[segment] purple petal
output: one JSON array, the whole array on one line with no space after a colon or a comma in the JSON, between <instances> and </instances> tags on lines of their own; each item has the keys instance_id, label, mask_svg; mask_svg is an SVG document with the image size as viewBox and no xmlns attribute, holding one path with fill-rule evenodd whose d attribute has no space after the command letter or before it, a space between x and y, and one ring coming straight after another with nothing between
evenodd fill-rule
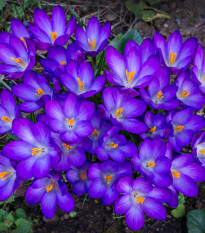
<instances>
[{"instance_id":1,"label":"purple petal","mask_svg":"<svg viewBox=\"0 0 205 233\"><path fill-rule=\"evenodd\" d=\"M47 101L45 106L45 110L48 117L56 119L59 121L63 121L65 118L63 114L62 106L58 101L52 100L51 101Z\"/></svg>"},{"instance_id":2,"label":"purple petal","mask_svg":"<svg viewBox=\"0 0 205 233\"><path fill-rule=\"evenodd\" d=\"M29 34L27 29L25 25L19 20L15 18L14 17L11 21L11 30L12 34L19 38L24 37L30 38L30 34Z\"/></svg>"},{"instance_id":3,"label":"purple petal","mask_svg":"<svg viewBox=\"0 0 205 233\"><path fill-rule=\"evenodd\" d=\"M55 7L52 13L52 30L53 32L57 32L57 35L58 37L64 34L65 33L66 21L65 14L63 8L59 5Z\"/></svg>"},{"instance_id":4,"label":"purple petal","mask_svg":"<svg viewBox=\"0 0 205 233\"><path fill-rule=\"evenodd\" d=\"M170 36L167 41L167 51L168 57L170 52L173 53L177 53L177 55L179 55L182 47L182 43L183 43L182 37L179 31L177 30L173 32Z\"/></svg>"},{"instance_id":5,"label":"purple petal","mask_svg":"<svg viewBox=\"0 0 205 233\"><path fill-rule=\"evenodd\" d=\"M101 176L101 172L99 166L99 164L97 163L95 163L89 168L88 173L88 178L92 180L96 178L99 178Z\"/></svg>"},{"instance_id":6,"label":"purple petal","mask_svg":"<svg viewBox=\"0 0 205 233\"><path fill-rule=\"evenodd\" d=\"M123 194L124 193L128 193L132 192L132 178L130 177L126 177L119 179L119 181L117 183L116 188L118 192Z\"/></svg>"},{"instance_id":7,"label":"purple petal","mask_svg":"<svg viewBox=\"0 0 205 233\"><path fill-rule=\"evenodd\" d=\"M30 158L23 160L19 162L16 168L17 175L20 179L25 180L27 180L33 177L32 170L33 165L36 159L33 157L31 158Z\"/></svg>"},{"instance_id":8,"label":"purple petal","mask_svg":"<svg viewBox=\"0 0 205 233\"><path fill-rule=\"evenodd\" d=\"M34 177L38 178L42 178L47 175L51 167L51 162L49 158L48 159L48 155L47 157L41 157L37 159L34 163L32 167L32 172Z\"/></svg>"},{"instance_id":9,"label":"purple petal","mask_svg":"<svg viewBox=\"0 0 205 233\"><path fill-rule=\"evenodd\" d=\"M105 184L101 181L103 180L96 178L98 179L94 179L90 186L88 192L89 190L89 196L92 198L100 198L104 196L106 192L106 188L107 189Z\"/></svg>"},{"instance_id":10,"label":"purple petal","mask_svg":"<svg viewBox=\"0 0 205 233\"><path fill-rule=\"evenodd\" d=\"M110 205L119 197L119 193L116 191L111 189L113 188L109 187L108 187L106 192L104 196L102 197L101 202L102 205Z\"/></svg>"},{"instance_id":11,"label":"purple petal","mask_svg":"<svg viewBox=\"0 0 205 233\"><path fill-rule=\"evenodd\" d=\"M89 21L86 29L86 33L87 39L91 40L89 41L94 41L95 38L96 42L98 42L100 34L101 29L100 24L97 18L96 17L92 17Z\"/></svg>"},{"instance_id":12,"label":"purple petal","mask_svg":"<svg viewBox=\"0 0 205 233\"><path fill-rule=\"evenodd\" d=\"M156 187L154 187L152 191L149 194L148 192L148 196L158 201L163 203L167 203L171 201L172 199L173 194L172 193L169 189L160 188Z\"/></svg>"},{"instance_id":13,"label":"purple petal","mask_svg":"<svg viewBox=\"0 0 205 233\"><path fill-rule=\"evenodd\" d=\"M75 206L74 200L71 194L69 193L68 193L65 195L61 195L61 194L59 191L57 194L57 204L61 210L62 209L65 212L70 212L74 210L74 206Z\"/></svg>"},{"instance_id":14,"label":"purple petal","mask_svg":"<svg viewBox=\"0 0 205 233\"><path fill-rule=\"evenodd\" d=\"M143 227L144 221L144 214L141 207L139 206L132 206L125 214L125 218L127 226L131 229L131 230L136 231Z\"/></svg>"},{"instance_id":15,"label":"purple petal","mask_svg":"<svg viewBox=\"0 0 205 233\"><path fill-rule=\"evenodd\" d=\"M132 187L134 191L137 191L143 193L147 193L151 192L153 188L150 182L141 177L140 177L136 179L132 182Z\"/></svg>"},{"instance_id":16,"label":"purple petal","mask_svg":"<svg viewBox=\"0 0 205 233\"><path fill-rule=\"evenodd\" d=\"M122 125L125 130L132 133L138 134L146 131L147 128L145 124L141 122L134 118L127 118L126 120L122 122Z\"/></svg>"},{"instance_id":17,"label":"purple petal","mask_svg":"<svg viewBox=\"0 0 205 233\"><path fill-rule=\"evenodd\" d=\"M28 188L25 194L25 198L26 202L30 205L35 205L39 203L40 202L43 195L46 191L46 189L44 187L40 188L32 188L31 186L29 187Z\"/></svg>"},{"instance_id":18,"label":"purple petal","mask_svg":"<svg viewBox=\"0 0 205 233\"><path fill-rule=\"evenodd\" d=\"M80 121L77 125L75 131L76 134L80 137L86 137L93 132L93 128L90 123L91 122L85 121Z\"/></svg>"},{"instance_id":19,"label":"purple petal","mask_svg":"<svg viewBox=\"0 0 205 233\"><path fill-rule=\"evenodd\" d=\"M49 191L51 192L46 192L43 196L41 202L41 208L44 215L47 219L49 219L53 217L55 213L55 208L57 200L57 196L55 192L53 191Z\"/></svg>"},{"instance_id":20,"label":"purple petal","mask_svg":"<svg viewBox=\"0 0 205 233\"><path fill-rule=\"evenodd\" d=\"M131 196L130 194L126 194L122 196L117 199L115 203L114 208L115 213L120 215L124 214L130 209L132 204Z\"/></svg>"}]
</instances>

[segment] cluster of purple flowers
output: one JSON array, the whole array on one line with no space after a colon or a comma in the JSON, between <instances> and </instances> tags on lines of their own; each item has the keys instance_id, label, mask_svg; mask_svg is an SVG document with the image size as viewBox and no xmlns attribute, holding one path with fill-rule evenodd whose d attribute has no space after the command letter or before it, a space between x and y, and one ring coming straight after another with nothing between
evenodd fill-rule
<instances>
[{"instance_id":1,"label":"cluster of purple flowers","mask_svg":"<svg viewBox=\"0 0 205 233\"><path fill-rule=\"evenodd\" d=\"M191 197L198 195L197 182L205 181L205 134L202 130L205 126L205 118L194 114L196 110L200 110L205 102L205 70L203 50L195 37L183 42L179 31L173 32L167 41L159 33L155 33L154 39L145 39L140 46L135 41L128 41L122 55L113 46L107 46L111 29L109 21L101 27L97 18L93 17L89 20L86 31L76 23L75 17L71 17L66 26L66 18L62 7L58 6L53 10L52 19L42 10L36 7L33 16L34 23L28 23L28 29L18 18L11 21L11 33L0 32L0 74L7 75L7 79L18 79L22 77L22 82L13 86L11 92L7 89L3 90L0 97L0 135L8 132L17 136L19 140L10 141L2 150L0 156L0 201L7 199L19 186L20 182L32 179L32 183L27 189L25 197L29 205L41 204L42 211L46 218L53 218L56 204L64 211L69 212L74 209L74 200L65 183L71 183L73 192L77 195L88 193L91 198L100 198L103 205L114 204L115 214L125 214L126 223L131 230L138 230L144 225L144 212L151 217L159 220L166 219L166 210L162 202L175 209L178 204L178 192ZM105 59L110 70L105 70L101 76L95 77L95 72L86 57L95 57L106 48ZM47 50L47 57L39 61L44 69L43 75L32 70L35 64L36 50ZM37 123L22 117L21 112L30 113L35 112ZM102 91L102 100L90 101L95 99L94 95ZM74 32L76 40L65 47ZM14 96L18 97L21 101L19 105L16 104ZM189 153L184 153L184 146L188 146ZM105 82L113 84L108 86Z\"/></svg>"}]
</instances>

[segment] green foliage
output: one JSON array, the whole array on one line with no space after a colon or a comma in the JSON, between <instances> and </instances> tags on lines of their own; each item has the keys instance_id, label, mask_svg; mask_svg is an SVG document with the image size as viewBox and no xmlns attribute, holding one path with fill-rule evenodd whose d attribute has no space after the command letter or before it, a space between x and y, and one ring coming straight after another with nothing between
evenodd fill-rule
<instances>
[{"instance_id":1,"label":"green foliage","mask_svg":"<svg viewBox=\"0 0 205 233\"><path fill-rule=\"evenodd\" d=\"M184 203L185 205L185 199L183 194L179 193L178 197L179 201L179 203L176 209L173 209L171 212L172 215L176 218L182 217L185 213L185 208Z\"/></svg>"},{"instance_id":2,"label":"green foliage","mask_svg":"<svg viewBox=\"0 0 205 233\"><path fill-rule=\"evenodd\" d=\"M22 208L18 208L17 210L16 208L16 214L18 218L25 219L26 218L26 214L24 210Z\"/></svg>"},{"instance_id":3,"label":"green foliage","mask_svg":"<svg viewBox=\"0 0 205 233\"><path fill-rule=\"evenodd\" d=\"M75 218L77 216L77 212L75 211L73 211L69 213L69 215L71 218Z\"/></svg>"},{"instance_id":4,"label":"green foliage","mask_svg":"<svg viewBox=\"0 0 205 233\"><path fill-rule=\"evenodd\" d=\"M6 204L14 202L15 197L13 193L7 200L3 201L0 202L0 205L4 205L5 207Z\"/></svg>"},{"instance_id":5,"label":"green foliage","mask_svg":"<svg viewBox=\"0 0 205 233\"><path fill-rule=\"evenodd\" d=\"M22 218L20 218L16 220L15 224L17 227L18 228L12 231L14 233L20 233L25 232L23 233L28 233L32 232L32 226L30 222Z\"/></svg>"},{"instance_id":6,"label":"green foliage","mask_svg":"<svg viewBox=\"0 0 205 233\"><path fill-rule=\"evenodd\" d=\"M204 233L205 231L205 210L192 210L188 212L187 217L187 228L189 233Z\"/></svg>"},{"instance_id":7,"label":"green foliage","mask_svg":"<svg viewBox=\"0 0 205 233\"><path fill-rule=\"evenodd\" d=\"M5 0L1 0L0 3L0 12L6 4L6 1Z\"/></svg>"}]
</instances>

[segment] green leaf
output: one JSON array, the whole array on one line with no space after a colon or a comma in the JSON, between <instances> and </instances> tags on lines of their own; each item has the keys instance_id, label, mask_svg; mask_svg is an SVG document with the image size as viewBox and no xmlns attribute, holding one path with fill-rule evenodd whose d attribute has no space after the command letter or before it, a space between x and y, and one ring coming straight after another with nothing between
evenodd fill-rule
<instances>
[{"instance_id":1,"label":"green leaf","mask_svg":"<svg viewBox=\"0 0 205 233\"><path fill-rule=\"evenodd\" d=\"M123 35L122 33L118 34L110 43L110 45L116 48L117 48L119 42Z\"/></svg>"},{"instance_id":2,"label":"green leaf","mask_svg":"<svg viewBox=\"0 0 205 233\"><path fill-rule=\"evenodd\" d=\"M126 5L127 9L131 11L135 16L137 19L139 18L142 13L142 12L147 6L147 4L145 2L141 1L138 3L132 1L132 0L128 0L130 1L127 1L125 5Z\"/></svg>"},{"instance_id":3,"label":"green leaf","mask_svg":"<svg viewBox=\"0 0 205 233\"><path fill-rule=\"evenodd\" d=\"M142 13L142 19L146 22L150 22L155 18L156 14L153 10L144 10Z\"/></svg>"},{"instance_id":4,"label":"green leaf","mask_svg":"<svg viewBox=\"0 0 205 233\"><path fill-rule=\"evenodd\" d=\"M6 134L8 139L17 140L21 140L14 134L10 134L8 131L7 134Z\"/></svg>"},{"instance_id":5,"label":"green leaf","mask_svg":"<svg viewBox=\"0 0 205 233\"><path fill-rule=\"evenodd\" d=\"M153 5L154 5L160 2L162 0L145 0L148 4Z\"/></svg>"},{"instance_id":6,"label":"green leaf","mask_svg":"<svg viewBox=\"0 0 205 233\"><path fill-rule=\"evenodd\" d=\"M17 229L11 232L18 233L23 233L21 232L25 233L29 233L32 232L32 226L30 222L24 219L20 218L19 218L15 223L17 227Z\"/></svg>"},{"instance_id":7,"label":"green leaf","mask_svg":"<svg viewBox=\"0 0 205 233\"><path fill-rule=\"evenodd\" d=\"M5 220L7 220L11 223L13 224L14 222L14 218L12 214L10 213L6 215Z\"/></svg>"},{"instance_id":8,"label":"green leaf","mask_svg":"<svg viewBox=\"0 0 205 233\"><path fill-rule=\"evenodd\" d=\"M6 4L5 0L1 0L0 3L0 9L1 11Z\"/></svg>"},{"instance_id":9,"label":"green leaf","mask_svg":"<svg viewBox=\"0 0 205 233\"><path fill-rule=\"evenodd\" d=\"M8 232L8 228L5 224L4 226L4 223L0 223L0 231L1 233L4 232Z\"/></svg>"},{"instance_id":10,"label":"green leaf","mask_svg":"<svg viewBox=\"0 0 205 233\"><path fill-rule=\"evenodd\" d=\"M70 212L69 214L71 218L75 218L77 214L77 212L75 211Z\"/></svg>"},{"instance_id":11,"label":"green leaf","mask_svg":"<svg viewBox=\"0 0 205 233\"><path fill-rule=\"evenodd\" d=\"M26 218L26 214L24 210L22 208L18 208L17 210L16 208L16 214L18 218L26 219L24 218Z\"/></svg>"},{"instance_id":12,"label":"green leaf","mask_svg":"<svg viewBox=\"0 0 205 233\"><path fill-rule=\"evenodd\" d=\"M205 210L192 210L188 212L187 217L187 224L188 232L191 233L204 233L205 231Z\"/></svg>"},{"instance_id":13,"label":"green leaf","mask_svg":"<svg viewBox=\"0 0 205 233\"><path fill-rule=\"evenodd\" d=\"M0 202L0 205L2 205L5 204L3 205L14 202L15 197L13 193L7 200L3 201Z\"/></svg>"},{"instance_id":14,"label":"green leaf","mask_svg":"<svg viewBox=\"0 0 205 233\"><path fill-rule=\"evenodd\" d=\"M175 218L182 217L185 213L185 207L186 206L179 204L175 210L174 208L171 212L171 213Z\"/></svg>"},{"instance_id":15,"label":"green leaf","mask_svg":"<svg viewBox=\"0 0 205 233\"><path fill-rule=\"evenodd\" d=\"M0 209L0 222L3 220L8 213L3 209Z\"/></svg>"},{"instance_id":16,"label":"green leaf","mask_svg":"<svg viewBox=\"0 0 205 233\"><path fill-rule=\"evenodd\" d=\"M185 202L185 198L183 194L179 193L178 197L179 203L179 204L183 205Z\"/></svg>"}]
</instances>

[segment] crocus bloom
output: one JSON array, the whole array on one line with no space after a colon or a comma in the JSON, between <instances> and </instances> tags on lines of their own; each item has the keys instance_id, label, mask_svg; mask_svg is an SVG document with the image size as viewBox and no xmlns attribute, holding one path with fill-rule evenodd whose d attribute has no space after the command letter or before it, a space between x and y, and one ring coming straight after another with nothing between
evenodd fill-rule
<instances>
[{"instance_id":1,"label":"crocus bloom","mask_svg":"<svg viewBox=\"0 0 205 233\"><path fill-rule=\"evenodd\" d=\"M193 57L193 63L195 65L191 68L191 72L192 78L198 85L199 83L199 87L204 94L205 92L205 70L204 55L203 48L201 44L199 44L197 48Z\"/></svg>"},{"instance_id":2,"label":"crocus bloom","mask_svg":"<svg viewBox=\"0 0 205 233\"><path fill-rule=\"evenodd\" d=\"M49 100L53 97L53 92L51 89L47 80L44 76L33 71L29 71L28 73L27 71L23 77L23 83L13 86L12 89L13 93L19 98L25 101L19 105L21 111L26 112L33 112L45 106L45 102Z\"/></svg>"},{"instance_id":3,"label":"crocus bloom","mask_svg":"<svg viewBox=\"0 0 205 233\"><path fill-rule=\"evenodd\" d=\"M108 119L110 119L113 125L118 125L127 131L133 133L140 133L144 132L147 128L142 122L138 121L135 117L139 116L144 112L146 108L146 104L142 101L128 96L127 95L120 92L117 88L107 87L106 87L102 95L104 106L103 105L99 105L99 111Z\"/></svg>"},{"instance_id":4,"label":"crocus bloom","mask_svg":"<svg viewBox=\"0 0 205 233\"><path fill-rule=\"evenodd\" d=\"M205 131L199 131L201 132L197 132L193 137L192 142L192 147L194 155L197 156L197 160L199 160L203 167L204 166L205 168Z\"/></svg>"},{"instance_id":5,"label":"crocus bloom","mask_svg":"<svg viewBox=\"0 0 205 233\"><path fill-rule=\"evenodd\" d=\"M11 21L11 29L12 35L13 35L21 40L25 45L26 47L27 45L25 39L26 38L30 38L30 35L26 27L23 22L22 22L18 19L17 18L13 18Z\"/></svg>"},{"instance_id":6,"label":"crocus bloom","mask_svg":"<svg viewBox=\"0 0 205 233\"><path fill-rule=\"evenodd\" d=\"M132 142L127 141L125 136L121 134L118 134L120 130L120 128L116 126L114 126L102 137L101 142L99 146L96 151L96 154L99 160L103 161L109 159L109 157L115 161L119 162L123 162L125 159L126 158L130 157L135 153L137 152L137 148L135 144Z\"/></svg>"},{"instance_id":7,"label":"crocus bloom","mask_svg":"<svg viewBox=\"0 0 205 233\"><path fill-rule=\"evenodd\" d=\"M57 203L58 207L65 212L71 212L74 208L74 200L72 196L68 191L66 184L62 182L62 178L60 175L53 173L50 172L47 176L40 179L37 179L33 180L31 185L27 190L25 196L26 201L30 205L34 205L40 202L41 202L41 208L44 215L47 219L49 219L53 217L55 213L55 208Z\"/></svg>"},{"instance_id":8,"label":"crocus bloom","mask_svg":"<svg viewBox=\"0 0 205 233\"><path fill-rule=\"evenodd\" d=\"M92 116L94 112L94 107L95 107L93 102L85 101L79 104L76 96L70 93L64 102L63 107L59 102L55 100L51 100L46 103L45 108L46 113L48 118L50 128L56 133L60 133L60 139L67 144L72 143L76 141L81 137L86 137L93 132L93 128L90 123L89 120Z\"/></svg>"},{"instance_id":9,"label":"crocus bloom","mask_svg":"<svg viewBox=\"0 0 205 233\"><path fill-rule=\"evenodd\" d=\"M171 183L171 177L169 173L170 173L171 161L165 156L167 147L163 140L159 139L155 139L152 141L148 139L146 139L146 140L142 142L139 148L139 155L136 153L131 160L133 168L138 171L144 176L152 181L154 185L161 187L168 187Z\"/></svg>"},{"instance_id":10,"label":"crocus bloom","mask_svg":"<svg viewBox=\"0 0 205 233\"><path fill-rule=\"evenodd\" d=\"M179 100L177 100L176 96L177 88L174 84L170 85L169 86L170 80L170 79L168 71L165 67L161 67L157 73L156 76L151 82L148 87L148 92L144 89L140 89L140 92L143 100L153 108L158 110L160 109L169 110L177 108L179 105Z\"/></svg>"},{"instance_id":11,"label":"crocus bloom","mask_svg":"<svg viewBox=\"0 0 205 233\"><path fill-rule=\"evenodd\" d=\"M147 131L139 135L143 139L149 138L154 139L152 138L158 137L162 138L164 136L165 120L165 116L161 113L156 114L158 115L154 115L152 112L148 111L147 111L144 118L144 121L148 129Z\"/></svg>"},{"instance_id":12,"label":"crocus bloom","mask_svg":"<svg viewBox=\"0 0 205 233\"><path fill-rule=\"evenodd\" d=\"M29 28L31 35L39 49L43 49L44 50L48 49L48 47L54 44L54 45L58 45L62 46L66 44L68 40L75 30L76 26L76 20L74 16L71 18L66 27L66 19L64 11L62 7L58 5L54 9L52 13L52 21L49 17L44 11L38 8L35 8L33 14L34 26L33 24L29 24Z\"/></svg>"},{"instance_id":13,"label":"crocus bloom","mask_svg":"<svg viewBox=\"0 0 205 233\"><path fill-rule=\"evenodd\" d=\"M14 163L12 164L10 160L6 157L4 157L1 153L0 156L0 193L1 193L0 197L0 201L3 201L7 199L11 196L14 191L14 190L18 188L20 184L20 179L17 178L16 173L15 167L16 163Z\"/></svg>"},{"instance_id":14,"label":"crocus bloom","mask_svg":"<svg viewBox=\"0 0 205 233\"><path fill-rule=\"evenodd\" d=\"M67 171L66 176L66 178L72 185L73 183L72 188L73 192L77 195L82 195L88 192L88 189L92 181L89 179L88 178L88 170L91 165L91 163L90 162L86 162L81 166L77 166L79 167L74 166L70 166L72 167Z\"/></svg>"},{"instance_id":15,"label":"crocus bloom","mask_svg":"<svg viewBox=\"0 0 205 233\"><path fill-rule=\"evenodd\" d=\"M72 60L71 59L66 67L66 69L67 73L61 75L61 80L63 84L66 88L73 93L74 93L80 97L86 98L90 97L99 92L103 89L105 84L105 80L104 76L100 76L94 79L93 69L92 68L90 64L86 62L79 64L76 62Z\"/></svg>"},{"instance_id":16,"label":"crocus bloom","mask_svg":"<svg viewBox=\"0 0 205 233\"><path fill-rule=\"evenodd\" d=\"M106 22L101 28L100 24L97 18L96 17L92 17L89 21L86 29L86 33L84 30L81 26L77 25L75 34L76 38L76 42L86 54L86 55L90 57L94 57L105 48L108 42L108 39L110 35L111 29L110 22Z\"/></svg>"},{"instance_id":17,"label":"crocus bloom","mask_svg":"<svg viewBox=\"0 0 205 233\"><path fill-rule=\"evenodd\" d=\"M112 72L105 71L106 77L108 81L114 85L125 87L127 90L127 92L137 92L132 89L134 88L145 87L149 83L153 76L160 67L160 62L158 57L154 55L153 49L153 45L148 39L147 42L142 43L141 47L137 47L132 41L128 42L125 47L125 55L120 54L115 48L110 46L106 49L105 56L108 66ZM148 56L144 54L147 53L151 57L146 57ZM150 52L146 52L150 50Z\"/></svg>"},{"instance_id":18,"label":"crocus bloom","mask_svg":"<svg viewBox=\"0 0 205 233\"><path fill-rule=\"evenodd\" d=\"M39 122L34 125L34 123L27 119L20 118L13 121L13 128L14 134L22 140L14 141L9 143L3 148L2 152L9 158L16 160L20 160L16 168L17 175L23 180L31 179L33 176L37 178L41 178L47 175L51 167L51 162L58 162L59 157L58 156L58 151L55 146L50 144L50 131L46 125L41 122Z\"/></svg>"},{"instance_id":19,"label":"crocus bloom","mask_svg":"<svg viewBox=\"0 0 205 233\"><path fill-rule=\"evenodd\" d=\"M194 132L196 132L205 127L205 122L204 117L196 115L192 115L193 113L192 109L189 108L178 111L171 111L167 118L167 123L170 127L171 130L167 140L170 142L173 149L179 152L180 151L182 146L185 146L189 144L192 138Z\"/></svg>"},{"instance_id":20,"label":"crocus bloom","mask_svg":"<svg viewBox=\"0 0 205 233\"><path fill-rule=\"evenodd\" d=\"M15 102L15 100L12 94L8 89L4 89L1 94L0 103L1 101L0 108L0 134L3 134L11 130L12 133L12 122L15 118L19 118L21 115L18 107Z\"/></svg>"},{"instance_id":21,"label":"crocus bloom","mask_svg":"<svg viewBox=\"0 0 205 233\"><path fill-rule=\"evenodd\" d=\"M0 74L7 75L8 75L7 78L10 79L17 79L23 76L24 72L32 69L35 63L35 47L32 41L28 39L25 39L26 43L26 45L19 39L15 37L11 36L9 38L9 43L7 44L1 43L0 46L0 62L2 62L2 64L0 64Z\"/></svg>"},{"instance_id":22,"label":"crocus bloom","mask_svg":"<svg viewBox=\"0 0 205 233\"><path fill-rule=\"evenodd\" d=\"M126 177L119 179L116 188L119 193L124 194L120 198L116 200L114 207L114 212L120 215L125 214L125 218L127 226L132 230L136 231L143 227L144 221L144 212L150 217L159 220L164 220L166 217L166 208L160 203L167 203L172 200L172 194L170 190L156 187L153 187L150 182L141 177L134 180L130 177Z\"/></svg>"},{"instance_id":23,"label":"crocus bloom","mask_svg":"<svg viewBox=\"0 0 205 233\"><path fill-rule=\"evenodd\" d=\"M181 73L178 77L176 83L177 88L178 86L178 90L176 94L178 99L186 106L191 107L195 110L198 110L202 108L202 104L205 104L205 99L202 95L198 86L194 81L189 78L190 74L189 75L189 70L185 71Z\"/></svg>"},{"instance_id":24,"label":"crocus bloom","mask_svg":"<svg viewBox=\"0 0 205 233\"><path fill-rule=\"evenodd\" d=\"M182 37L179 31L175 30L170 36L166 42L165 38L160 34L157 32L155 32L154 37L154 41L155 47L161 58L164 64L169 70L171 74L177 74L186 69L189 67L192 61L192 56L196 47L198 43L198 39L196 38L191 38L187 40L183 43Z\"/></svg>"},{"instance_id":25,"label":"crocus bloom","mask_svg":"<svg viewBox=\"0 0 205 233\"><path fill-rule=\"evenodd\" d=\"M127 161L120 163L108 160L108 161L103 162L102 164L94 163L89 169L88 174L88 178L92 180L92 182L89 188L89 196L92 198L102 198L100 202L104 205L109 205L115 201L118 198L119 194L115 187L117 181L120 177L127 176L131 176L132 174L132 170L129 162Z\"/></svg>"}]
</instances>

